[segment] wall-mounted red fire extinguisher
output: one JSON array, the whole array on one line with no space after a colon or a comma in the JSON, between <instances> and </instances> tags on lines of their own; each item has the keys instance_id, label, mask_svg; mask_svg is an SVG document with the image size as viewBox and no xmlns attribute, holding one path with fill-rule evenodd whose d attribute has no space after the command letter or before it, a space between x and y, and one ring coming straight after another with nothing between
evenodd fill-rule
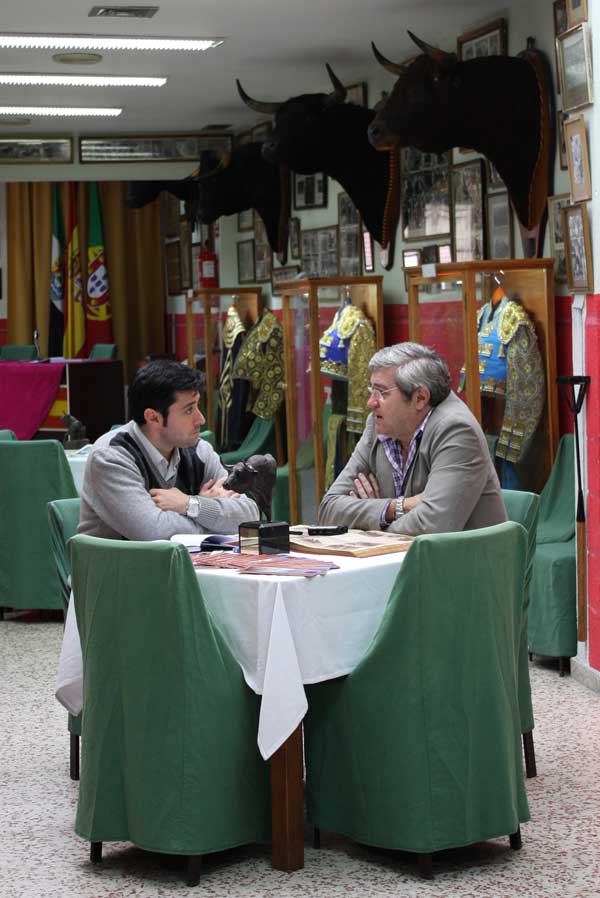
<instances>
[{"instance_id":1,"label":"wall-mounted red fire extinguisher","mask_svg":"<svg viewBox=\"0 0 600 898\"><path fill-rule=\"evenodd\" d=\"M211 250L208 241L207 241L198 257L198 265L199 287L219 287L218 264L218 258L215 252Z\"/></svg>"}]
</instances>

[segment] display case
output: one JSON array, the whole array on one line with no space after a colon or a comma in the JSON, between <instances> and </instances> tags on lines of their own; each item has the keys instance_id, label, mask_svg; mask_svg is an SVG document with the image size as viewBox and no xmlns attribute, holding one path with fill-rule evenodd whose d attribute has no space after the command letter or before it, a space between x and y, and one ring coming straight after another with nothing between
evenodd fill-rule
<instances>
[{"instance_id":1,"label":"display case","mask_svg":"<svg viewBox=\"0 0 600 898\"><path fill-rule=\"evenodd\" d=\"M279 286L282 297L286 391L286 417L289 475L290 523L315 520L318 507L326 487L326 431L333 418L340 424L340 465L351 450L366 415L366 398L356 384L368 386L367 362L372 352L383 345L383 317L382 276L367 277L313 278L283 282ZM339 347L347 354L346 375L333 356ZM338 333L333 333L342 315L345 321ZM329 356L329 366L325 365L321 354Z\"/></svg>"},{"instance_id":2,"label":"display case","mask_svg":"<svg viewBox=\"0 0 600 898\"><path fill-rule=\"evenodd\" d=\"M262 292L260 288L216 288L199 288L189 292L186 298L186 324L188 365L195 366L198 361L205 372L205 395L201 398L208 428L216 434L217 417L216 400L221 370L221 353L223 342L223 331L229 307L234 303L246 332L256 322L262 310Z\"/></svg>"},{"instance_id":3,"label":"display case","mask_svg":"<svg viewBox=\"0 0 600 898\"><path fill-rule=\"evenodd\" d=\"M461 396L482 425L503 486L540 492L549 476L559 439L553 259L482 261L433 265L407 272L409 305L409 339L434 348L449 364L452 388Z\"/></svg>"}]
</instances>

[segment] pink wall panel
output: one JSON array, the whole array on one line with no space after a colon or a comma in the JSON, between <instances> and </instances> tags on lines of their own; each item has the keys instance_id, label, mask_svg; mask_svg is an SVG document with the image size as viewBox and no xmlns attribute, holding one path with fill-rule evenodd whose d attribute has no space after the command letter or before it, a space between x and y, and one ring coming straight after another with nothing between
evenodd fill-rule
<instances>
[{"instance_id":1,"label":"pink wall panel","mask_svg":"<svg viewBox=\"0 0 600 898\"><path fill-rule=\"evenodd\" d=\"M586 400L587 449L587 470L588 484L587 507L588 578L589 664L595 669L600 671L600 466L598 462L600 455L600 295L587 296L586 327L586 373L592 378Z\"/></svg>"}]
</instances>

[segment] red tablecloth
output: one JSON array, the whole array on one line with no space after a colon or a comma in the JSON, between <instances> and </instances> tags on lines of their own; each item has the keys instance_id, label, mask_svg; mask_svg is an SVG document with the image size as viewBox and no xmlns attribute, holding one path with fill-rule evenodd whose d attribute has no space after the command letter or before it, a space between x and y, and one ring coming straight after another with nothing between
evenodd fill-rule
<instances>
[{"instance_id":1,"label":"red tablecloth","mask_svg":"<svg viewBox=\"0 0 600 898\"><path fill-rule=\"evenodd\" d=\"M45 420L52 405L61 382L65 362L56 362L40 363L23 361L21 362L0 362L0 429L8 428L14 431L18 439L25 440L31 439Z\"/></svg>"}]
</instances>

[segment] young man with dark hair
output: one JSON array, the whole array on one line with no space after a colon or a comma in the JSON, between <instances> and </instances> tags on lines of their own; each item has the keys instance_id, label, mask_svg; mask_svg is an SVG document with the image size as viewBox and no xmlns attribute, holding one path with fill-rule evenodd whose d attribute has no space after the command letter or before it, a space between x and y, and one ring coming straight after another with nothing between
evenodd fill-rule
<instances>
[{"instance_id":1,"label":"young man with dark hair","mask_svg":"<svg viewBox=\"0 0 600 898\"><path fill-rule=\"evenodd\" d=\"M259 519L258 508L251 499L223 488L227 472L213 448L198 435L205 420L198 407L201 374L174 361L156 360L137 371L129 388L130 421L122 427L103 435L96 441L87 461L81 498L79 533L108 538L140 540L167 539L176 533L236 533L240 522Z\"/></svg>"}]
</instances>

